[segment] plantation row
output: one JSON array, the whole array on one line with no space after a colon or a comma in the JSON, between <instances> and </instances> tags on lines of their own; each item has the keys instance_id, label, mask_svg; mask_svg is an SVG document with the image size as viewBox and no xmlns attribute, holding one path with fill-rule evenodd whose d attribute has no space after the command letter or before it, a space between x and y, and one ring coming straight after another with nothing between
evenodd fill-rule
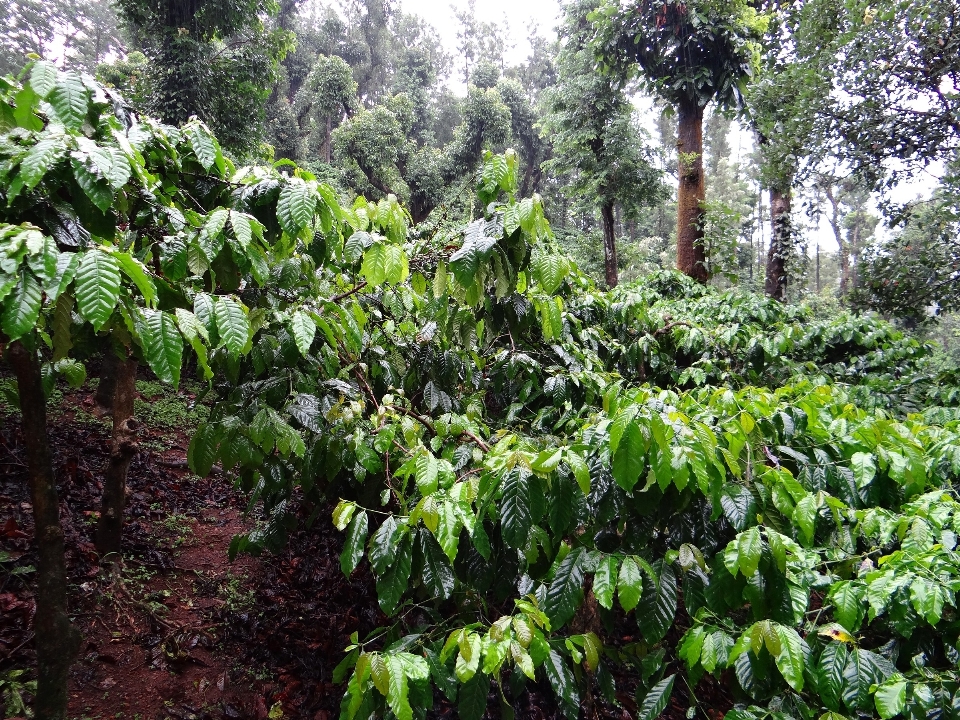
<instances>
[{"instance_id":1,"label":"plantation row","mask_svg":"<svg viewBox=\"0 0 960 720\"><path fill-rule=\"evenodd\" d=\"M81 383L91 354L115 353L128 380L142 361L164 382L178 385L186 352L209 384L212 412L190 443L190 468L204 476L219 462L262 511L257 529L233 540L232 553L279 548L289 530L328 499L339 499L332 521L345 533L340 565L346 574L369 562L389 625L349 646L334 678L345 683L342 718L422 717L444 697L465 720L477 720L498 701L504 717L529 685L552 688L560 712L571 720L598 703L619 704L644 720L663 713L673 693L697 712L697 683L707 674L724 680L738 703L727 718L960 717L960 650L958 644L960 423L955 382L934 371L930 349L875 318L789 306L740 291L722 293L670 272L603 293L556 249L539 199L518 199L516 154L488 155L476 185L481 215L465 226L419 234L397 200L343 202L331 188L291 164L237 168L199 121L178 129L133 116L112 90L38 60L18 83L0 79L0 329L18 384L40 553L37 620L39 717L64 717L68 662L78 643L67 616L62 534L43 401L57 379ZM114 416L115 451L108 472L97 544L104 554L119 551L125 474L137 440L118 384Z\"/></svg>"}]
</instances>

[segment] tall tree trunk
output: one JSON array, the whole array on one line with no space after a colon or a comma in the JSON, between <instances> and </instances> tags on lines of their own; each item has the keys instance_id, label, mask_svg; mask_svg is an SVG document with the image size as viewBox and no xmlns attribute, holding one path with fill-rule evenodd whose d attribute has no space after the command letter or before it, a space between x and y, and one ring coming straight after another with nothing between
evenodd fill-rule
<instances>
[{"instance_id":1,"label":"tall tree trunk","mask_svg":"<svg viewBox=\"0 0 960 720\"><path fill-rule=\"evenodd\" d=\"M819 296L822 288L821 283L821 269L820 248L818 242L816 250L816 291Z\"/></svg>"},{"instance_id":2,"label":"tall tree trunk","mask_svg":"<svg viewBox=\"0 0 960 720\"><path fill-rule=\"evenodd\" d=\"M612 288L618 285L618 263L614 227L614 209L612 203L605 203L601 208L601 213L603 229L604 260L605 280L608 287Z\"/></svg>"},{"instance_id":3,"label":"tall tree trunk","mask_svg":"<svg viewBox=\"0 0 960 720\"><path fill-rule=\"evenodd\" d=\"M840 203L833 191L832 184L826 183L824 189L825 195L830 203L831 211L829 221L838 245L840 271L839 294L841 298L846 297L850 284L850 249L848 244L844 241L842 229L842 220L840 210Z\"/></svg>"},{"instance_id":4,"label":"tall tree trunk","mask_svg":"<svg viewBox=\"0 0 960 720\"><path fill-rule=\"evenodd\" d=\"M327 116L326 121L325 133L322 151L323 156L325 161L328 165L331 164L331 158L332 120L330 116Z\"/></svg>"},{"instance_id":5,"label":"tall tree trunk","mask_svg":"<svg viewBox=\"0 0 960 720\"><path fill-rule=\"evenodd\" d=\"M771 240L767 257L765 281L765 291L768 296L776 300L783 302L785 298L786 279L786 262L792 247L791 216L791 192L789 188L784 191L777 187L770 187L771 220Z\"/></svg>"},{"instance_id":6,"label":"tall tree trunk","mask_svg":"<svg viewBox=\"0 0 960 720\"><path fill-rule=\"evenodd\" d=\"M110 414L113 410L115 393L117 385L117 375L120 365L120 361L109 342L108 342L104 351L97 389L94 395L95 411L101 416Z\"/></svg>"},{"instance_id":7,"label":"tall tree trunk","mask_svg":"<svg viewBox=\"0 0 960 720\"><path fill-rule=\"evenodd\" d=\"M705 199L705 182L703 168L703 150L702 145L703 109L697 102L683 102L678 109L678 171L679 178L678 199L677 246L677 269L704 284L709 279L704 248L702 221L703 209L702 204Z\"/></svg>"},{"instance_id":8,"label":"tall tree trunk","mask_svg":"<svg viewBox=\"0 0 960 720\"><path fill-rule=\"evenodd\" d=\"M138 363L134 358L118 361L116 389L113 406L113 444L105 472L101 511L97 528L96 547L101 556L120 552L124 510L126 499L126 483L129 466L138 449L137 442L138 422L133 418L135 391L135 383Z\"/></svg>"},{"instance_id":9,"label":"tall tree trunk","mask_svg":"<svg viewBox=\"0 0 960 720\"><path fill-rule=\"evenodd\" d=\"M35 705L35 720L65 720L67 712L69 668L80 646L80 632L69 622L67 602L67 582L64 551L64 535L60 524L58 495L50 445L46 425L46 402L42 385L41 366L36 354L17 341L8 346L7 355L17 379L22 419L22 430L29 471L29 482L35 526L35 537L38 553L36 611L34 618L38 669L38 682Z\"/></svg>"}]
</instances>

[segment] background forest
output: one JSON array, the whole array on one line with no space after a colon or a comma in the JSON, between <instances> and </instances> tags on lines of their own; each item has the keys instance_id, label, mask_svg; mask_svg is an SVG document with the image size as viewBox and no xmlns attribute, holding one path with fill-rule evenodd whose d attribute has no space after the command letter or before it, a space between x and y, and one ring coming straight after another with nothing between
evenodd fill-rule
<instances>
[{"instance_id":1,"label":"background forest","mask_svg":"<svg viewBox=\"0 0 960 720\"><path fill-rule=\"evenodd\" d=\"M472 177L484 150L515 149L522 164L521 195L541 195L558 241L583 270L611 284L676 264L676 102L659 88L663 78L645 78L626 68L602 76L584 24L594 5L571 3L556 36L543 26L529 29L530 54L524 63L509 67L503 57L515 43L510 27L478 21L473 2L455 13L460 28L451 52L426 18L407 13L396 3L348 1L336 7L319 2L242 3L226 12L199 12L191 18L141 3L11 1L0 43L0 71L18 71L26 53L50 54L120 90L135 109L176 125L195 115L207 123L230 154L246 160L293 160L343 191L377 199L393 193L408 207L415 222L456 224L469 214ZM706 205L700 221L710 237L706 267L714 283L762 288L779 201L766 193L786 181L793 208L783 285L793 300L812 294L835 297L917 324L937 305L945 312L952 307L942 260L950 261L948 218L938 212L953 201L951 161L956 132L949 46L935 46L940 59L914 57L887 23L866 23L873 9L783 7L746 72L751 87L730 86L729 97L706 97L703 155ZM859 72L887 42L901 55L889 58L904 69L895 87L880 87L881 75ZM923 196L888 191L919 173ZM915 267L892 288L891 271L905 269L904 261ZM838 86L849 99L839 102L823 89ZM927 6L918 6L911 16L923 20ZM910 247L909 261L894 248Z\"/></svg>"},{"instance_id":2,"label":"background forest","mask_svg":"<svg viewBox=\"0 0 960 720\"><path fill-rule=\"evenodd\" d=\"M529 28L529 57L509 65L510 27L479 20L473 1L458 10L456 46L448 50L429 20L383 0L347 0L336 6L305 0L9 0L0 27L0 406L4 460L0 467L0 692L6 717L257 718L726 718L730 720L960 718L960 335L960 6L954 1L569 0L556 30Z\"/></svg>"}]
</instances>

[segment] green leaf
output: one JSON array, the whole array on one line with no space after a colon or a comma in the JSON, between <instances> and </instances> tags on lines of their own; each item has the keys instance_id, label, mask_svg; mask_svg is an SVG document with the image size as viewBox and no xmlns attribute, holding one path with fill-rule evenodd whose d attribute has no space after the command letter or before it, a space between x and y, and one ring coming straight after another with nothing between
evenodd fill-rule
<instances>
[{"instance_id":1,"label":"green leaf","mask_svg":"<svg viewBox=\"0 0 960 720\"><path fill-rule=\"evenodd\" d=\"M545 673L557 698L560 708L567 720L575 720L579 715L580 700L575 678L563 656L551 649L544 664Z\"/></svg>"},{"instance_id":2,"label":"green leaf","mask_svg":"<svg viewBox=\"0 0 960 720\"><path fill-rule=\"evenodd\" d=\"M145 358L153 371L161 381L177 387L179 383L183 350L183 340L173 316L167 313L150 309L144 309L140 332Z\"/></svg>"},{"instance_id":3,"label":"green leaf","mask_svg":"<svg viewBox=\"0 0 960 720\"><path fill-rule=\"evenodd\" d=\"M837 622L850 632L855 633L859 628L864 618L866 611L866 589L861 583L852 581L842 581L835 583L831 588L827 598L834 604L834 616Z\"/></svg>"},{"instance_id":4,"label":"green leaf","mask_svg":"<svg viewBox=\"0 0 960 720\"><path fill-rule=\"evenodd\" d=\"M606 609L612 609L614 593L617 587L619 558L615 556L605 556L601 562L594 576L593 585L593 592L599 604ZM639 586L639 569L637 572ZM636 599L639 600L639 594Z\"/></svg>"},{"instance_id":5,"label":"green leaf","mask_svg":"<svg viewBox=\"0 0 960 720\"><path fill-rule=\"evenodd\" d=\"M354 502L341 499L333 510L332 517L334 525L340 532L346 529L358 508ZM254 437L254 441L259 444L260 440Z\"/></svg>"},{"instance_id":6,"label":"green leaf","mask_svg":"<svg viewBox=\"0 0 960 720\"><path fill-rule=\"evenodd\" d=\"M53 346L53 360L57 361L68 357L73 346L71 328L72 330L72 314L74 302L72 294L64 293L57 298L52 322Z\"/></svg>"},{"instance_id":7,"label":"green leaf","mask_svg":"<svg viewBox=\"0 0 960 720\"><path fill-rule=\"evenodd\" d=\"M858 648L851 652L843 672L843 679L844 683L842 696L845 705L852 711L859 710L867 713L871 710L870 693L871 686L882 683L896 671L893 665L883 657L867 650Z\"/></svg>"},{"instance_id":8,"label":"green leaf","mask_svg":"<svg viewBox=\"0 0 960 720\"><path fill-rule=\"evenodd\" d=\"M567 448L564 455L565 459L571 470L583 494L587 497L590 493L591 487L591 479L589 467L580 454Z\"/></svg>"},{"instance_id":9,"label":"green leaf","mask_svg":"<svg viewBox=\"0 0 960 720\"><path fill-rule=\"evenodd\" d=\"M742 532L748 528L756 514L756 508L754 496L746 487L733 483L729 483L724 486L720 501L724 514L737 531Z\"/></svg>"},{"instance_id":10,"label":"green leaf","mask_svg":"<svg viewBox=\"0 0 960 720\"><path fill-rule=\"evenodd\" d=\"M642 578L639 566L632 557L625 557L620 567L617 589L619 601L625 612L633 610L637 605L642 595L643 587Z\"/></svg>"},{"instance_id":11,"label":"green leaf","mask_svg":"<svg viewBox=\"0 0 960 720\"><path fill-rule=\"evenodd\" d=\"M645 465L646 445L641 428L636 422L632 421L626 427L618 445L613 459L612 472L617 483L627 492L631 492L638 481Z\"/></svg>"},{"instance_id":12,"label":"green leaf","mask_svg":"<svg viewBox=\"0 0 960 720\"><path fill-rule=\"evenodd\" d=\"M40 99L45 99L55 85L59 74L57 68L53 63L43 60L37 60L33 65L31 69L30 80L30 85L33 90Z\"/></svg>"},{"instance_id":13,"label":"green leaf","mask_svg":"<svg viewBox=\"0 0 960 720\"><path fill-rule=\"evenodd\" d=\"M665 709L670 698L676 675L671 675L654 685L644 698L638 710L637 720L655 720Z\"/></svg>"},{"instance_id":14,"label":"green leaf","mask_svg":"<svg viewBox=\"0 0 960 720\"><path fill-rule=\"evenodd\" d=\"M496 239L485 236L486 221L479 218L466 227L464 242L460 249L451 255L449 265L459 283L465 287L470 287L473 283L481 262L487 258L496 244Z\"/></svg>"},{"instance_id":15,"label":"green leaf","mask_svg":"<svg viewBox=\"0 0 960 720\"><path fill-rule=\"evenodd\" d=\"M737 546L738 552L738 564L740 571L744 577L750 577L757 572L762 555L763 547L763 542L759 528L753 527L739 535Z\"/></svg>"},{"instance_id":16,"label":"green leaf","mask_svg":"<svg viewBox=\"0 0 960 720\"><path fill-rule=\"evenodd\" d=\"M719 630L704 636L699 659L701 664L706 671L712 673L718 668L723 669L728 665L730 651L734 644L732 639L724 632Z\"/></svg>"},{"instance_id":17,"label":"green leaf","mask_svg":"<svg viewBox=\"0 0 960 720\"><path fill-rule=\"evenodd\" d=\"M423 558L423 569L422 574L424 587L435 597L448 598L453 590L455 581L453 569L447 557L433 536L421 527L418 537Z\"/></svg>"},{"instance_id":18,"label":"green leaf","mask_svg":"<svg viewBox=\"0 0 960 720\"><path fill-rule=\"evenodd\" d=\"M153 280L147 273L145 266L138 260L127 253L114 252L113 255L117 260L123 273L135 284L140 291L148 307L154 307L156 302L157 296L156 286Z\"/></svg>"},{"instance_id":19,"label":"green leaf","mask_svg":"<svg viewBox=\"0 0 960 720\"><path fill-rule=\"evenodd\" d=\"M482 720L486 710L490 684L490 678L483 673L475 673L468 681L461 686L459 693L459 698L457 709L460 720Z\"/></svg>"},{"instance_id":20,"label":"green leaf","mask_svg":"<svg viewBox=\"0 0 960 720\"><path fill-rule=\"evenodd\" d=\"M204 170L210 171L215 165L219 165L223 162L220 149L216 140L207 128L198 122L192 122L183 127L183 131L187 138L193 151Z\"/></svg>"},{"instance_id":21,"label":"green leaf","mask_svg":"<svg viewBox=\"0 0 960 720\"><path fill-rule=\"evenodd\" d=\"M376 585L379 603L383 612L389 616L394 613L401 598L408 586L412 564L412 541L410 533L406 533L399 543L395 557L384 573L378 576Z\"/></svg>"},{"instance_id":22,"label":"green leaf","mask_svg":"<svg viewBox=\"0 0 960 720\"><path fill-rule=\"evenodd\" d=\"M560 564L549 586L542 606L543 610L549 618L552 630L557 630L572 618L582 601L583 591L583 572L580 563L583 548L577 548L570 551Z\"/></svg>"},{"instance_id":23,"label":"green leaf","mask_svg":"<svg viewBox=\"0 0 960 720\"><path fill-rule=\"evenodd\" d=\"M435 492L438 488L439 464L437 460L430 451L423 448L415 459L416 477L416 481L419 492L425 497Z\"/></svg>"},{"instance_id":24,"label":"green leaf","mask_svg":"<svg viewBox=\"0 0 960 720\"><path fill-rule=\"evenodd\" d=\"M676 577L671 567L664 564L659 579L659 585L655 584L651 578L645 577L643 581L643 594L637 607L636 616L638 626L645 639L650 643L659 642L666 634L673 622L677 606L677 588Z\"/></svg>"},{"instance_id":25,"label":"green leaf","mask_svg":"<svg viewBox=\"0 0 960 720\"><path fill-rule=\"evenodd\" d=\"M532 522L530 510L529 487L527 476L520 469L514 469L507 473L501 487L502 493L500 508L502 527L502 533L504 541L509 547L520 549L525 548Z\"/></svg>"},{"instance_id":26,"label":"green leaf","mask_svg":"<svg viewBox=\"0 0 960 720\"><path fill-rule=\"evenodd\" d=\"M89 92L78 73L70 71L59 75L55 84L46 99L54 109L57 117L64 126L72 130L79 130L87 116Z\"/></svg>"},{"instance_id":27,"label":"green leaf","mask_svg":"<svg viewBox=\"0 0 960 720\"><path fill-rule=\"evenodd\" d=\"M798 502L794 510L792 518L793 521L801 531L801 537L807 546L813 542L816 526L816 521L818 513L815 495L807 495Z\"/></svg>"},{"instance_id":28,"label":"green leaf","mask_svg":"<svg viewBox=\"0 0 960 720\"><path fill-rule=\"evenodd\" d=\"M398 720L413 720L413 712L409 702L407 677L402 659L394 655L387 655L386 660L389 670L389 680L387 696L387 702Z\"/></svg>"},{"instance_id":29,"label":"green leaf","mask_svg":"<svg viewBox=\"0 0 960 720\"><path fill-rule=\"evenodd\" d=\"M40 181L53 164L63 156L66 148L65 139L61 137L51 137L47 136L40 139L27 153L20 162L20 176L25 190L32 190Z\"/></svg>"},{"instance_id":30,"label":"green leaf","mask_svg":"<svg viewBox=\"0 0 960 720\"><path fill-rule=\"evenodd\" d=\"M252 227L250 218L242 213L235 211L230 211L230 223L236 238L246 253L253 237Z\"/></svg>"},{"instance_id":31,"label":"green leaf","mask_svg":"<svg viewBox=\"0 0 960 720\"><path fill-rule=\"evenodd\" d=\"M340 556L340 566L345 576L349 577L356 568L363 556L368 532L368 519L366 511L361 511L355 514L349 526L344 546Z\"/></svg>"},{"instance_id":32,"label":"green leaf","mask_svg":"<svg viewBox=\"0 0 960 720\"><path fill-rule=\"evenodd\" d=\"M817 689L824 704L831 710L839 711L844 685L844 672L849 656L848 650L844 644L837 642L833 642L826 645L822 652L816 669Z\"/></svg>"},{"instance_id":33,"label":"green leaf","mask_svg":"<svg viewBox=\"0 0 960 720\"><path fill-rule=\"evenodd\" d=\"M296 237L312 220L316 204L316 196L310 187L300 178L291 178L284 185L280 193L277 206L277 216L282 229L289 237Z\"/></svg>"},{"instance_id":34,"label":"green leaf","mask_svg":"<svg viewBox=\"0 0 960 720\"><path fill-rule=\"evenodd\" d=\"M781 650L775 659L778 668L790 687L798 692L802 692L804 683L804 668L806 664L806 658L809 653L809 648L793 628L777 625L776 632L780 641Z\"/></svg>"},{"instance_id":35,"label":"green leaf","mask_svg":"<svg viewBox=\"0 0 960 720\"><path fill-rule=\"evenodd\" d=\"M404 282L409 274L409 265L407 257L402 247L395 245L386 246L386 263L385 268L387 281L394 284L398 284Z\"/></svg>"},{"instance_id":36,"label":"green leaf","mask_svg":"<svg viewBox=\"0 0 960 720\"><path fill-rule=\"evenodd\" d=\"M383 243L375 242L366 250L364 254L360 272L371 286L376 287L387 281L387 248Z\"/></svg>"},{"instance_id":37,"label":"green leaf","mask_svg":"<svg viewBox=\"0 0 960 720\"><path fill-rule=\"evenodd\" d=\"M20 274L20 279L12 292L3 301L0 323L8 342L14 342L36 327L42 302L42 291L39 283L30 271L23 270Z\"/></svg>"},{"instance_id":38,"label":"green leaf","mask_svg":"<svg viewBox=\"0 0 960 720\"><path fill-rule=\"evenodd\" d=\"M102 212L106 213L113 203L114 195L109 183L87 165L85 161L72 157L71 163L75 180L93 204Z\"/></svg>"},{"instance_id":39,"label":"green leaf","mask_svg":"<svg viewBox=\"0 0 960 720\"><path fill-rule=\"evenodd\" d=\"M907 684L902 676L895 675L878 687L874 697L875 705L878 713L883 720L888 720L904 711L906 707L906 696Z\"/></svg>"},{"instance_id":40,"label":"green leaf","mask_svg":"<svg viewBox=\"0 0 960 720\"><path fill-rule=\"evenodd\" d=\"M244 308L238 301L230 297L217 297L214 308L217 329L223 346L234 356L242 354L248 342L250 331L250 325Z\"/></svg>"},{"instance_id":41,"label":"green leaf","mask_svg":"<svg viewBox=\"0 0 960 720\"><path fill-rule=\"evenodd\" d=\"M289 325L290 331L302 356L306 358L308 355L316 333L316 324L308 313L298 310L291 315Z\"/></svg>"},{"instance_id":42,"label":"green leaf","mask_svg":"<svg viewBox=\"0 0 960 720\"><path fill-rule=\"evenodd\" d=\"M217 458L221 432L220 427L213 423L204 423L199 426L191 439L187 455L188 464L191 470L201 477L206 477L210 472Z\"/></svg>"},{"instance_id":43,"label":"green leaf","mask_svg":"<svg viewBox=\"0 0 960 720\"><path fill-rule=\"evenodd\" d=\"M389 568L403 534L403 528L397 522L393 515L387 515L371 540L369 552L369 558L372 566L377 573L383 573Z\"/></svg>"},{"instance_id":44,"label":"green leaf","mask_svg":"<svg viewBox=\"0 0 960 720\"><path fill-rule=\"evenodd\" d=\"M382 695L386 696L389 692L390 674L390 670L383 655L379 653L374 653L370 655L371 663L371 678L375 687Z\"/></svg>"},{"instance_id":45,"label":"green leaf","mask_svg":"<svg viewBox=\"0 0 960 720\"><path fill-rule=\"evenodd\" d=\"M873 456L871 454L860 452L855 452L851 458L850 462L850 466L854 474L854 478L858 488L862 489L869 485L874 479L876 472L876 467Z\"/></svg>"},{"instance_id":46,"label":"green leaf","mask_svg":"<svg viewBox=\"0 0 960 720\"><path fill-rule=\"evenodd\" d=\"M82 386L86 379L86 369L82 363L68 359L62 359L53 364L55 371L65 379L70 387L76 389Z\"/></svg>"},{"instance_id":47,"label":"green leaf","mask_svg":"<svg viewBox=\"0 0 960 720\"><path fill-rule=\"evenodd\" d=\"M93 247L85 253L81 259L75 278L75 287L79 313L94 326L94 330L99 331L109 319L117 303L120 292L120 270L118 261L112 255Z\"/></svg>"},{"instance_id":48,"label":"green leaf","mask_svg":"<svg viewBox=\"0 0 960 720\"><path fill-rule=\"evenodd\" d=\"M532 277L539 283L544 292L551 295L557 291L570 270L569 264L565 256L558 253L550 252L541 248L535 255L531 264Z\"/></svg>"}]
</instances>

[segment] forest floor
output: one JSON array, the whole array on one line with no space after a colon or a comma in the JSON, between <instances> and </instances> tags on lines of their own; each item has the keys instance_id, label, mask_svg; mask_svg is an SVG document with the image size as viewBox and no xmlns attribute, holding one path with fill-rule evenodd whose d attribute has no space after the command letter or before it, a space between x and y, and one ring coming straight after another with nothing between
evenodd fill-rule
<instances>
[{"instance_id":1,"label":"forest floor","mask_svg":"<svg viewBox=\"0 0 960 720\"><path fill-rule=\"evenodd\" d=\"M231 537L253 527L240 493L218 472L202 480L185 469L189 433L206 412L187 391L175 396L153 382L138 381L137 417L145 423L140 452L130 467L122 565L102 564L92 545L112 424L93 415L92 386L54 394L49 405L49 425L61 498L61 520L65 531L72 617L85 637L71 673L69 720L124 720L301 718L331 720L338 717L342 688L332 685L331 675L353 630L365 635L380 621L371 576L360 570L349 580L340 573L338 536L323 512L312 532L296 532L286 552L270 557L227 559ZM18 415L0 407L0 678L10 671L35 667L30 618L34 611L32 516Z\"/></svg>"},{"instance_id":2,"label":"forest floor","mask_svg":"<svg viewBox=\"0 0 960 720\"><path fill-rule=\"evenodd\" d=\"M185 465L190 433L208 414L188 385L176 394L154 382L138 379L135 412L144 429L129 474L122 564L101 563L93 544L102 488L101 477L109 454L111 423L92 414L95 381L76 391L55 391L48 405L48 421L61 500L61 521L65 532L71 615L85 638L71 672L69 720L259 720L276 718L337 720L344 686L333 684L332 675L354 630L362 637L387 621L378 608L373 580L365 566L346 579L338 567L342 538L329 521L331 507L321 509L312 528L295 531L281 554L227 559L232 536L256 527L256 511L247 515L244 494L216 470L207 479L194 476ZM27 670L27 679L35 666L31 627L35 607L33 526L19 416L0 400L0 681L12 671ZM560 717L548 687L524 693L514 715L522 720L553 720ZM590 716L626 720L634 715L622 708L596 707ZM664 717L681 719L687 711L677 691ZM456 711L443 701L428 717L456 718ZM719 697L712 707L731 707L725 693L714 686L708 692ZM496 701L489 702L490 718L507 718ZM709 711L710 720L722 719L722 712Z\"/></svg>"}]
</instances>

